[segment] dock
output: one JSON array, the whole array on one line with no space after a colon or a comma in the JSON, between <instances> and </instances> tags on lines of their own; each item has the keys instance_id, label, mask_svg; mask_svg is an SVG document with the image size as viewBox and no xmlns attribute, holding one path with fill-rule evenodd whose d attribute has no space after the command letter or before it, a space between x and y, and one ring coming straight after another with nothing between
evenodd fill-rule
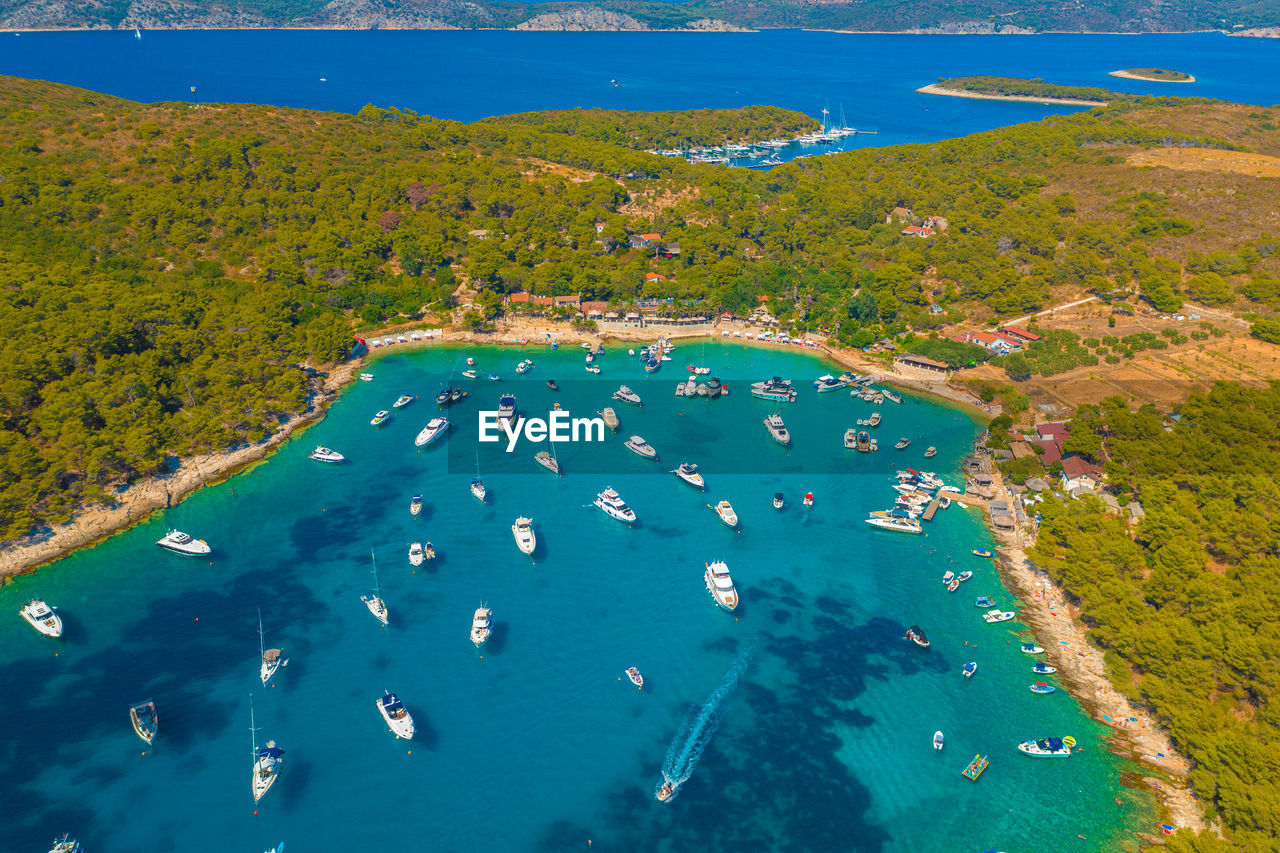
<instances>
[{"instance_id":1,"label":"dock","mask_svg":"<svg viewBox=\"0 0 1280 853\"><path fill-rule=\"evenodd\" d=\"M940 502L938 498L934 498L930 503L924 512L922 517L924 521L932 521L940 506Z\"/></svg>"}]
</instances>

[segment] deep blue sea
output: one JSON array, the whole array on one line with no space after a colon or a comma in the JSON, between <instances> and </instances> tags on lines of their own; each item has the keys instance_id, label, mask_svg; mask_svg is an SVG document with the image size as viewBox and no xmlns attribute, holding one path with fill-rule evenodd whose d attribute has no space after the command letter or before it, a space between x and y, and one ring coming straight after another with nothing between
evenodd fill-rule
<instances>
[{"instance_id":1,"label":"deep blue sea","mask_svg":"<svg viewBox=\"0 0 1280 853\"><path fill-rule=\"evenodd\" d=\"M983 593L1016 610L991 563L968 552L991 543L978 514L952 505L915 537L871 528L861 519L890 502L892 473L938 448L929 468L960 484L958 465L980 426L963 413L916 397L884 406L878 454L844 451L841 434L875 408L844 393L817 395L808 382L833 366L803 354L700 341L682 344L653 378L616 345L595 380L584 373L580 351L446 347L388 354L370 366L374 381L353 383L322 421L263 463L132 529L0 588L0 713L10 723L0 755L2 850L37 851L55 832L72 831L92 853L162 850L256 853L283 840L291 851L621 850L1114 851L1122 833L1154 825L1148 796L1120 786L1126 763L1105 751L1104 732L1064 692L1035 696L1020 623L985 625L972 601ZM512 390L525 414L545 416L555 401L578 417L615 405L623 425L603 443L557 445L565 476L555 478L531 459L544 445L478 445L476 413ZM250 696L260 733L286 749L283 776L255 811L250 794ZM448 413L457 425L447 442L416 449L412 438L437 409L430 397L451 377L472 395ZM709 364L732 391L717 401L674 397L686 361ZM735 613L715 608L702 582L705 561L727 560L743 601ZM60 642L37 636L15 613L33 595L59 607L67 632ZM418 724L413 742L395 741L374 707L384 688L398 692ZM1067 761L1029 759L1014 749L1020 739L1070 734L1085 748ZM152 544L172 525L209 541L212 559L181 558ZM130 730L126 708L148 697L157 703L161 732L150 750ZM776 375L792 378L802 391L791 406L751 399L747 382ZM258 607L268 638L290 661L268 689L258 682ZM589 506L595 493L613 484L640 516L631 528ZM668 755L688 772L677 799L661 805L652 796ZM494 636L480 652L467 639L473 610L484 601L494 610ZM358 598L372 587L371 551L392 621L379 626ZM509 526L518 515L532 515L539 545L532 559L517 551ZM702 495L667 472L683 459L702 464L709 486ZM791 450L773 444L760 420L779 408L795 440ZM403 392L422 396L378 430L368 420ZM409 542L431 540L439 556L415 572L406 559ZM726 528L707 505L724 497L738 509L741 532ZM345 452L348 463L333 467L306 459L317 443ZM645 462L621 445L633 433L647 438L661 458ZM640 409L609 401L621 381L645 397ZM466 354L502 383L460 379ZM976 572L955 594L938 582L946 569ZM960 774L976 752L992 762L976 784ZM902 639L909 624L925 629L933 647L923 651ZM482 506L467 489L477 469L491 492ZM514 365L526 355L538 366L516 382ZM622 675L632 664L646 677L639 692ZM421 516L408 512L413 493L426 498ZM948 738L941 753L930 745L935 729ZM961 676L967 660L980 665L972 680Z\"/></svg>"},{"instance_id":2,"label":"deep blue sea","mask_svg":"<svg viewBox=\"0 0 1280 853\"><path fill-rule=\"evenodd\" d=\"M249 102L353 112L367 103L410 108L426 114L468 121L492 115L547 108L596 107L648 110L772 104L819 116L823 106L852 126L879 132L843 140L848 147L934 141L1078 109L1069 107L983 101L918 94L914 90L941 77L980 74L1038 77L1057 83L1102 86L1121 91L1206 96L1256 104L1274 104L1280 67L1280 46L1276 40L1226 37L1221 34L964 36L861 35L791 30L741 34L361 31L147 31L139 41L132 31L0 34L0 73L52 80L144 101L188 99L193 85L200 101ZM1195 84L1147 83L1108 77L1108 70L1153 66L1175 68L1197 76Z\"/></svg>"}]
</instances>

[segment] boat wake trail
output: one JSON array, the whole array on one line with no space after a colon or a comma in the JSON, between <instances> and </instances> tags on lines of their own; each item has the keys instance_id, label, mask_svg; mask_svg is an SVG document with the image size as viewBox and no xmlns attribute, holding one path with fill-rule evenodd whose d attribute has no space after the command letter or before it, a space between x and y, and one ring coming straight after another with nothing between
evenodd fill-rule
<instances>
[{"instance_id":1,"label":"boat wake trail","mask_svg":"<svg viewBox=\"0 0 1280 853\"><path fill-rule=\"evenodd\" d=\"M704 704L691 709L668 749L662 767L662 779L656 792L663 801L674 799L680 786L691 777L705 749L710 742L717 728L723 703L733 691L749 663L751 652L749 648L738 659L726 674L721 683ZM665 788L668 792L664 798L660 795Z\"/></svg>"}]
</instances>

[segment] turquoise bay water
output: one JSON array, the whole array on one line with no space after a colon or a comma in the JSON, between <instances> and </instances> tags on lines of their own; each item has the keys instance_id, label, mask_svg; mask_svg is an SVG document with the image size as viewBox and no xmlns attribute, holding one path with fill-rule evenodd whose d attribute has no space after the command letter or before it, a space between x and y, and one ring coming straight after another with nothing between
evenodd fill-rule
<instances>
[{"instance_id":1,"label":"turquoise bay water","mask_svg":"<svg viewBox=\"0 0 1280 853\"><path fill-rule=\"evenodd\" d=\"M992 565L967 553L990 542L978 516L953 505L916 537L872 529L861 519L889 503L891 473L937 445L931 468L956 483L959 460L980 427L959 412L916 398L882 407L881 452L864 457L841 448L842 431L874 408L843 393L816 395L807 384L830 367L802 354L712 343L683 345L652 380L616 345L594 381L583 372L579 350L452 348L391 354L373 364L374 382L353 384L324 420L264 463L132 530L0 588L0 711L11 723L1 756L3 848L36 851L54 832L71 831L94 853L142 850L259 851L284 839L291 850L437 849L570 850L807 850L942 851L1113 850L1125 825L1150 827L1150 803L1118 785L1125 764L1105 751L1102 734L1066 693L1031 695L1031 659L1017 651L1019 624L984 625L972 599L985 592L1012 608ZM537 445L476 447L476 410L513 388L525 413L542 414L557 400L574 415L594 415L621 381L646 397L640 410L616 403L623 429L601 445L558 446L566 476L557 479L531 461ZM704 703L739 660L743 675L721 704L718 729L675 802L662 806L652 796L667 749L693 705ZM457 424L449 445L415 449L412 438L436 409L430 398L466 354L506 382L463 382L474 396L449 412ZM286 749L284 775L255 811L249 792L249 695L253 694L260 733ZM796 446L774 446L759 421L775 407L746 394L748 381L786 375L802 387L798 403L780 407ZM717 402L672 396L686 361L710 364L733 391ZM743 600L734 614L714 608L702 582L704 561L726 559ZM418 724L412 743L394 740L373 705L384 688L399 692ZM34 594L61 608L65 640L39 638L15 613ZM1068 761L1032 760L1015 752L1019 739L1069 734L1086 748ZM256 607L290 663L267 690L259 684ZM209 540L213 560L184 559L153 546L168 524ZM160 735L147 753L128 725L127 706L150 696L160 710ZM613 484L640 516L634 529L603 516L589 501ZM375 551L392 624L380 627L358 599L371 587L370 550ZM467 640L472 611L484 600L494 609L495 635L480 653ZM516 550L509 525L521 513L533 516L540 546L532 560ZM683 458L703 464L710 488L702 496L666 472ZM367 421L403 392L423 395L380 430ZM440 556L415 573L405 555L410 541L431 540ZM743 518L740 534L725 528L706 505L728 497ZM621 447L631 433L643 434L662 455L654 464ZM305 457L318 442L345 452L348 464L328 467ZM975 578L950 595L938 581L945 569L972 568ZM976 784L959 774L974 752L989 754L991 766ZM924 652L901 639L907 624L921 625L934 644ZM491 499L481 506L467 490L477 460ZM538 363L527 381L513 382L515 362L527 355ZM427 506L417 519L408 512L409 496L421 491ZM624 681L629 664L646 676L643 692ZM940 754L929 743L935 728L948 738ZM960 675L966 660L981 664L973 680ZM788 500L780 513L769 502L776 490ZM904 434L914 441L905 452L890 448ZM557 396L543 386L551 376L565 387ZM811 511L799 506L805 490L817 497Z\"/></svg>"}]
</instances>

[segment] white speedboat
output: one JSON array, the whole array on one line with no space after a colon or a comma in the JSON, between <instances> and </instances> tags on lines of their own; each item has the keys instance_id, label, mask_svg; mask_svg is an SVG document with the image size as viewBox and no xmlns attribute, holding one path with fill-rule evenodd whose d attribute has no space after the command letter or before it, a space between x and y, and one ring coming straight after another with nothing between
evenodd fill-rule
<instances>
[{"instance_id":1,"label":"white speedboat","mask_svg":"<svg viewBox=\"0 0 1280 853\"><path fill-rule=\"evenodd\" d=\"M135 732L148 746L152 743L158 731L158 715L153 701L149 700L130 707L130 721Z\"/></svg>"},{"instance_id":2,"label":"white speedboat","mask_svg":"<svg viewBox=\"0 0 1280 853\"><path fill-rule=\"evenodd\" d=\"M681 462L673 472L679 479L700 490L705 490L705 481L696 464Z\"/></svg>"},{"instance_id":3,"label":"white speedboat","mask_svg":"<svg viewBox=\"0 0 1280 853\"><path fill-rule=\"evenodd\" d=\"M627 668L624 672L632 683L639 689L642 689L644 684L644 678L636 667L632 666Z\"/></svg>"},{"instance_id":4,"label":"white speedboat","mask_svg":"<svg viewBox=\"0 0 1280 853\"><path fill-rule=\"evenodd\" d=\"M505 394L500 397L498 412L499 419L512 423L517 419L517 401L515 396L511 394Z\"/></svg>"},{"instance_id":5,"label":"white speedboat","mask_svg":"<svg viewBox=\"0 0 1280 853\"><path fill-rule=\"evenodd\" d=\"M359 374L359 379L362 381L373 381L374 375L370 373L364 372Z\"/></svg>"},{"instance_id":6,"label":"white speedboat","mask_svg":"<svg viewBox=\"0 0 1280 853\"><path fill-rule=\"evenodd\" d=\"M63 835L54 839L49 853L83 853L83 849L78 840L71 838L66 832Z\"/></svg>"},{"instance_id":7,"label":"white speedboat","mask_svg":"<svg viewBox=\"0 0 1280 853\"><path fill-rule=\"evenodd\" d=\"M944 746L944 734L939 730L934 733L933 738L933 745L935 750L942 750Z\"/></svg>"},{"instance_id":8,"label":"white speedboat","mask_svg":"<svg viewBox=\"0 0 1280 853\"><path fill-rule=\"evenodd\" d=\"M491 619L491 610L484 605L474 611L473 620L470 632L470 639L477 648L481 646L489 639L492 630Z\"/></svg>"},{"instance_id":9,"label":"white speedboat","mask_svg":"<svg viewBox=\"0 0 1280 853\"><path fill-rule=\"evenodd\" d=\"M813 385L819 393L835 391L847 386L848 382L843 378L838 378L829 374L821 377L814 381Z\"/></svg>"},{"instance_id":10,"label":"white speedboat","mask_svg":"<svg viewBox=\"0 0 1280 853\"><path fill-rule=\"evenodd\" d=\"M622 499L616 490L610 486L596 496L593 504L610 516L618 520L629 523L634 523L637 517L635 513Z\"/></svg>"},{"instance_id":11,"label":"white speedboat","mask_svg":"<svg viewBox=\"0 0 1280 853\"><path fill-rule=\"evenodd\" d=\"M512 532L518 547L523 553L532 555L536 547L536 536L532 527L532 518L518 517L512 525Z\"/></svg>"},{"instance_id":12,"label":"white speedboat","mask_svg":"<svg viewBox=\"0 0 1280 853\"><path fill-rule=\"evenodd\" d=\"M983 615L983 620L990 624L994 624L1012 620L1017 615L1012 611L1001 611L997 609L993 609Z\"/></svg>"},{"instance_id":13,"label":"white speedboat","mask_svg":"<svg viewBox=\"0 0 1280 853\"><path fill-rule=\"evenodd\" d=\"M409 562L416 567L421 566L425 558L422 543L418 542L411 543L408 555Z\"/></svg>"},{"instance_id":14,"label":"white speedboat","mask_svg":"<svg viewBox=\"0 0 1280 853\"><path fill-rule=\"evenodd\" d=\"M401 395L393 404L393 409L403 408L411 403L416 399L416 395Z\"/></svg>"},{"instance_id":15,"label":"white speedboat","mask_svg":"<svg viewBox=\"0 0 1280 853\"><path fill-rule=\"evenodd\" d=\"M783 493L779 492L773 496L772 502L775 509L781 510L784 506L784 498Z\"/></svg>"},{"instance_id":16,"label":"white speedboat","mask_svg":"<svg viewBox=\"0 0 1280 853\"><path fill-rule=\"evenodd\" d=\"M713 508L721 520L727 525L731 527L736 527L738 523L738 516L728 500L720 500Z\"/></svg>"},{"instance_id":17,"label":"white speedboat","mask_svg":"<svg viewBox=\"0 0 1280 853\"><path fill-rule=\"evenodd\" d=\"M526 359L520 362L515 369L517 374L522 375L530 371L534 367L534 363L530 360Z\"/></svg>"},{"instance_id":18,"label":"white speedboat","mask_svg":"<svg viewBox=\"0 0 1280 853\"><path fill-rule=\"evenodd\" d=\"M412 718L397 695L384 690L384 696L375 701L379 711L391 731L397 738L412 739L415 730Z\"/></svg>"},{"instance_id":19,"label":"white speedboat","mask_svg":"<svg viewBox=\"0 0 1280 853\"><path fill-rule=\"evenodd\" d=\"M597 375L601 372L601 368L598 365L588 364L584 367L586 371Z\"/></svg>"},{"instance_id":20,"label":"white speedboat","mask_svg":"<svg viewBox=\"0 0 1280 853\"><path fill-rule=\"evenodd\" d=\"M788 431L783 421L778 413L774 413L765 418L763 422L772 437L776 442L785 447L789 446L791 439Z\"/></svg>"},{"instance_id":21,"label":"white speedboat","mask_svg":"<svg viewBox=\"0 0 1280 853\"><path fill-rule=\"evenodd\" d=\"M161 547L179 554L194 556L206 555L211 553L211 547L203 540L195 539L190 535L172 528L167 534L155 543Z\"/></svg>"},{"instance_id":22,"label":"white speedboat","mask_svg":"<svg viewBox=\"0 0 1280 853\"><path fill-rule=\"evenodd\" d=\"M735 609L738 603L738 595L726 564L722 561L715 562L706 564L706 569L704 573L704 580L708 590L717 604L731 611Z\"/></svg>"},{"instance_id":23,"label":"white speedboat","mask_svg":"<svg viewBox=\"0 0 1280 853\"><path fill-rule=\"evenodd\" d=\"M605 424L610 430L617 431L620 426L620 421L614 409L610 407L606 407L599 413L602 417Z\"/></svg>"},{"instance_id":24,"label":"white speedboat","mask_svg":"<svg viewBox=\"0 0 1280 853\"><path fill-rule=\"evenodd\" d=\"M412 496L409 509L410 509L411 515L416 516L420 514L423 504L423 499L421 494Z\"/></svg>"},{"instance_id":25,"label":"white speedboat","mask_svg":"<svg viewBox=\"0 0 1280 853\"><path fill-rule=\"evenodd\" d=\"M642 405L642 401L640 396L625 385L621 385L618 390L613 393L613 399L637 405Z\"/></svg>"},{"instance_id":26,"label":"white speedboat","mask_svg":"<svg viewBox=\"0 0 1280 853\"><path fill-rule=\"evenodd\" d=\"M477 371L470 369L462 371L461 375L468 379L473 379L473 380L477 378Z\"/></svg>"},{"instance_id":27,"label":"white speedboat","mask_svg":"<svg viewBox=\"0 0 1280 853\"><path fill-rule=\"evenodd\" d=\"M625 444L626 448L645 459L657 459L657 451L640 436L633 435Z\"/></svg>"},{"instance_id":28,"label":"white speedboat","mask_svg":"<svg viewBox=\"0 0 1280 853\"><path fill-rule=\"evenodd\" d=\"M900 532L915 534L919 534L923 531L921 525L914 520L895 517L888 517L874 516L866 519L866 523L885 529Z\"/></svg>"},{"instance_id":29,"label":"white speedboat","mask_svg":"<svg viewBox=\"0 0 1280 853\"><path fill-rule=\"evenodd\" d=\"M43 635L50 637L61 637L63 630L63 626L59 616L46 602L40 599L32 599L20 608L20 615L34 628Z\"/></svg>"},{"instance_id":30,"label":"white speedboat","mask_svg":"<svg viewBox=\"0 0 1280 853\"><path fill-rule=\"evenodd\" d=\"M1072 736L1060 738L1048 738L1026 741L1018 744L1017 749L1024 754L1034 757L1059 758L1066 758L1070 757L1076 742Z\"/></svg>"},{"instance_id":31,"label":"white speedboat","mask_svg":"<svg viewBox=\"0 0 1280 853\"><path fill-rule=\"evenodd\" d=\"M370 421L371 426L379 426L388 421L391 417L391 413L386 410L381 410L374 414L376 415Z\"/></svg>"},{"instance_id":32,"label":"white speedboat","mask_svg":"<svg viewBox=\"0 0 1280 853\"><path fill-rule=\"evenodd\" d=\"M345 457L340 453L324 446L317 446L313 452L309 454L309 458L314 460L332 463L339 463L344 461Z\"/></svg>"},{"instance_id":33,"label":"white speedboat","mask_svg":"<svg viewBox=\"0 0 1280 853\"><path fill-rule=\"evenodd\" d=\"M420 447L428 445L435 441L442 435L448 432L450 424L447 418L443 417L436 417L430 419L426 425L419 433L415 439L415 445Z\"/></svg>"},{"instance_id":34,"label":"white speedboat","mask_svg":"<svg viewBox=\"0 0 1280 853\"><path fill-rule=\"evenodd\" d=\"M486 489L482 481L478 478L474 478L471 482L470 486L470 490L473 496L483 504L486 500Z\"/></svg>"}]
</instances>

